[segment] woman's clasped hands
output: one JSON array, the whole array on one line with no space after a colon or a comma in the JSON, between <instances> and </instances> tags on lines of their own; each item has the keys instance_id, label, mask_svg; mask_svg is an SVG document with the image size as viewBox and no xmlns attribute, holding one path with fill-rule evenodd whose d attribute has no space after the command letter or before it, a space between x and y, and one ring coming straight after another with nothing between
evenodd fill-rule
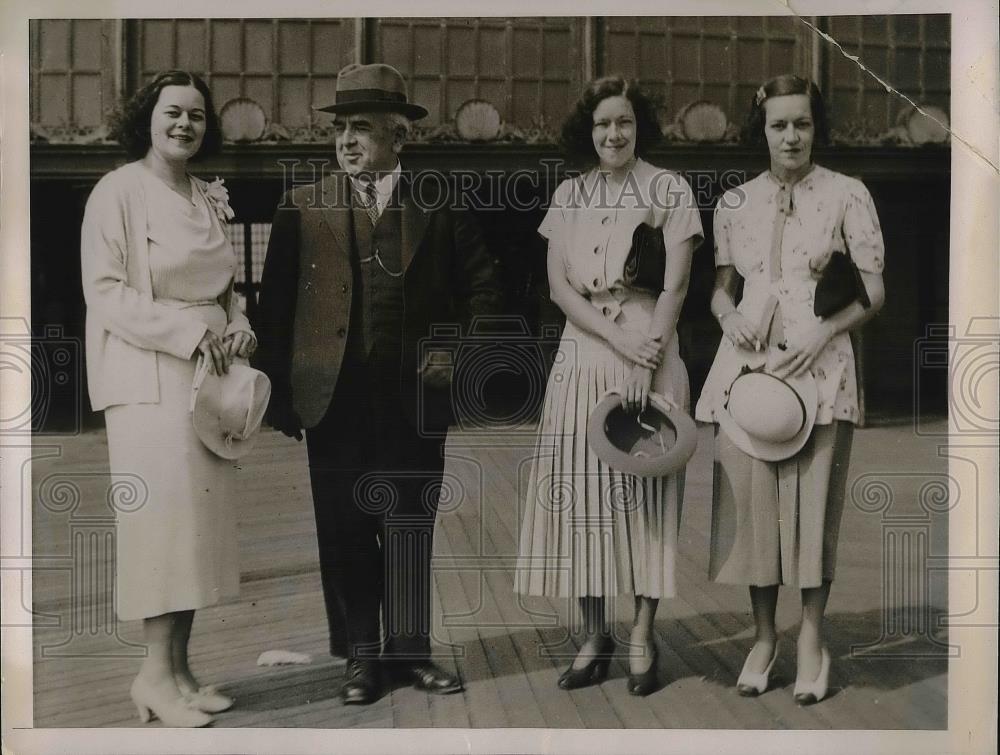
<instances>
[{"instance_id":1,"label":"woman's clasped hands","mask_svg":"<svg viewBox=\"0 0 1000 755\"><path fill-rule=\"evenodd\" d=\"M808 371L816 359L836 333L835 327L827 321L821 321L812 326L795 338L789 338L781 354L774 362L771 367L775 375L784 379L790 376L799 376Z\"/></svg>"},{"instance_id":2,"label":"woman's clasped hands","mask_svg":"<svg viewBox=\"0 0 1000 755\"><path fill-rule=\"evenodd\" d=\"M221 337L209 330L202 338L197 347L197 351L209 361L209 370L215 374L226 374L234 359L248 359L256 347L256 341L253 335L246 331L240 331Z\"/></svg>"},{"instance_id":3,"label":"woman's clasped hands","mask_svg":"<svg viewBox=\"0 0 1000 755\"><path fill-rule=\"evenodd\" d=\"M654 336L635 331L619 329L610 345L622 356L637 365L654 370L662 364L662 337Z\"/></svg>"},{"instance_id":4,"label":"woman's clasped hands","mask_svg":"<svg viewBox=\"0 0 1000 755\"><path fill-rule=\"evenodd\" d=\"M794 338L789 338L779 346L780 354L768 364L768 370L778 377L783 378L804 374L836 333L835 329L829 321L820 321ZM758 331L743 314L734 310L723 316L720 321L724 335L738 348L760 351L766 347L766 341Z\"/></svg>"},{"instance_id":5,"label":"woman's clasped hands","mask_svg":"<svg viewBox=\"0 0 1000 755\"><path fill-rule=\"evenodd\" d=\"M639 412L646 408L651 387L653 372L663 363L663 337L621 329L611 345L621 355L633 363L632 367L624 383L621 387L622 405L625 410L631 412Z\"/></svg>"}]
</instances>

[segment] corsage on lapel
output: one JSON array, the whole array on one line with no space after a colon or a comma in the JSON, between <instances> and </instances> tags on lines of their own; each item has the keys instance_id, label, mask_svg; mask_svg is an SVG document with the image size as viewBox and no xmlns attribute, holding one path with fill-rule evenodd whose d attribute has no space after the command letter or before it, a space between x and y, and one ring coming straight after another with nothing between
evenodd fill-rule
<instances>
[{"instance_id":1,"label":"corsage on lapel","mask_svg":"<svg viewBox=\"0 0 1000 755\"><path fill-rule=\"evenodd\" d=\"M229 223L235 217L235 213L229 203L229 193L224 184L224 180L216 176L214 181L205 184L204 190L210 204L220 221L224 224Z\"/></svg>"}]
</instances>

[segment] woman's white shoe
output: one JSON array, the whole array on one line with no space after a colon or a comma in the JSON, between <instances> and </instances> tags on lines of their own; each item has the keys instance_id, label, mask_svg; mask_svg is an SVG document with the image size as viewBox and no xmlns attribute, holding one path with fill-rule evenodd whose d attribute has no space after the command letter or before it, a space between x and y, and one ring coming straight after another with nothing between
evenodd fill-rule
<instances>
[{"instance_id":1,"label":"woman's white shoe","mask_svg":"<svg viewBox=\"0 0 1000 755\"><path fill-rule=\"evenodd\" d=\"M801 705L809 705L820 701L827 696L831 659L828 649L824 646L821 650L821 669L816 679L810 682L805 682L797 677L795 685L793 695L796 702Z\"/></svg>"},{"instance_id":2,"label":"woman's white shoe","mask_svg":"<svg viewBox=\"0 0 1000 755\"><path fill-rule=\"evenodd\" d=\"M747 667L750 657L749 653L736 684L738 693L743 696L756 696L762 694L767 690L769 683L769 678L775 662L778 656L778 643L775 642L774 649L770 660L763 673L749 671Z\"/></svg>"},{"instance_id":3,"label":"woman's white shoe","mask_svg":"<svg viewBox=\"0 0 1000 755\"><path fill-rule=\"evenodd\" d=\"M146 723L155 718L159 718L165 726L171 727L194 728L205 726L215 720L204 712L191 708L184 698L179 694L175 697L165 696L141 677L136 677L131 686L130 694L135 705L141 722Z\"/></svg>"},{"instance_id":4,"label":"woman's white shoe","mask_svg":"<svg viewBox=\"0 0 1000 755\"><path fill-rule=\"evenodd\" d=\"M219 713L230 709L234 705L235 700L218 692L216 686L207 686L201 687L196 690L178 680L175 680L184 699L190 707L205 713Z\"/></svg>"}]
</instances>

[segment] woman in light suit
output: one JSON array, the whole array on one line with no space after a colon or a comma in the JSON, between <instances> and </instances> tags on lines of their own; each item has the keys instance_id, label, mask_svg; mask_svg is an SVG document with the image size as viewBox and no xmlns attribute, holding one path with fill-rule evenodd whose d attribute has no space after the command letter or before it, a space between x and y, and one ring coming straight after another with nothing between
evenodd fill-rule
<instances>
[{"instance_id":1,"label":"woman in light suit","mask_svg":"<svg viewBox=\"0 0 1000 755\"><path fill-rule=\"evenodd\" d=\"M82 230L82 274L87 309L86 352L91 406L105 413L111 473L117 485L130 486L135 504L119 514L116 538L116 611L122 620L142 619L148 653L130 690L142 721L158 716L167 726L204 726L234 701L199 684L189 668L187 648L195 610L236 595L239 580L235 523L229 496L233 465L209 452L194 432L188 405L198 357L205 358L216 373L226 372L233 357L248 357L256 342L248 322L236 304L232 288L237 261L223 225L232 215L222 183L209 184L187 173L188 162L218 151L222 141L209 91L201 78L181 70L161 73L134 95L119 118L114 133L133 161L103 176L88 199Z\"/></svg>"}]
</instances>

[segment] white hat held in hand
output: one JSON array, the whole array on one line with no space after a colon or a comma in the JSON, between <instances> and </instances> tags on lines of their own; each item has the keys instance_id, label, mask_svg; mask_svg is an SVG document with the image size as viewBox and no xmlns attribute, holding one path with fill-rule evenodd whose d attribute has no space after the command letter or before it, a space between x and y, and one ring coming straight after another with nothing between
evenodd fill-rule
<instances>
[{"instance_id":1,"label":"white hat held in hand","mask_svg":"<svg viewBox=\"0 0 1000 755\"><path fill-rule=\"evenodd\" d=\"M192 423L197 434L208 449L222 458L235 460L251 449L261 425L271 393L271 383L264 373L251 367L244 361L235 361L230 365L228 373L219 375L209 371L210 363L202 354L199 358L192 387L191 400Z\"/></svg>"},{"instance_id":2,"label":"white hat held in hand","mask_svg":"<svg viewBox=\"0 0 1000 755\"><path fill-rule=\"evenodd\" d=\"M818 404L818 393L815 380L811 372L782 379L766 371L765 367L754 369L746 365L724 394L715 415L720 427L735 445L749 455L765 461L781 461L795 455L806 443L814 425Z\"/></svg>"}]
</instances>

